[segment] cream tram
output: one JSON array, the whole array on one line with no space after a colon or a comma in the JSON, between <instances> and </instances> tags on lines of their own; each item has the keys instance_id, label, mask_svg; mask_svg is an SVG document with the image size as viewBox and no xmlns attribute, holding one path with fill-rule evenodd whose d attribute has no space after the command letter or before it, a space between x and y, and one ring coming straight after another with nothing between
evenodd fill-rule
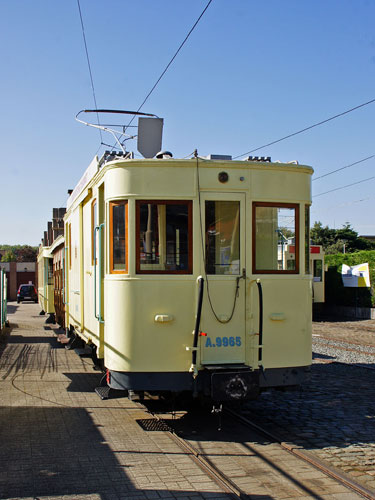
<instances>
[{"instance_id":1,"label":"cream tram","mask_svg":"<svg viewBox=\"0 0 375 500\"><path fill-rule=\"evenodd\" d=\"M166 151L153 158L134 159L130 154L106 153L100 161L96 156L69 197L65 219L65 293L66 327L92 347L106 370L109 387L131 391L178 392L187 391L208 396L217 401L253 398L263 389L298 385L305 380L311 365L311 319L312 279L309 266L309 210L311 202L311 167L290 163L273 163L267 158L234 161L226 156L193 157L189 159L175 159ZM293 241L293 253L280 259L280 246L286 238Z\"/></svg>"},{"instance_id":2,"label":"cream tram","mask_svg":"<svg viewBox=\"0 0 375 500\"><path fill-rule=\"evenodd\" d=\"M325 253L321 245L310 245L310 268L312 276L312 298L313 304L325 302L325 284L324 261L324 257ZM295 248L294 243L289 243L289 240L288 243L283 242L279 244L279 259L293 260L295 255Z\"/></svg>"},{"instance_id":3,"label":"cream tram","mask_svg":"<svg viewBox=\"0 0 375 500\"><path fill-rule=\"evenodd\" d=\"M65 247L63 217L65 213L65 208L54 208L52 221L48 222L47 229L44 233L38 254L38 301L42 310L41 314L47 313L49 317L46 322L58 323L63 329L65 325L64 275Z\"/></svg>"},{"instance_id":4,"label":"cream tram","mask_svg":"<svg viewBox=\"0 0 375 500\"><path fill-rule=\"evenodd\" d=\"M321 245L310 245L310 263L311 271L313 278L313 303L325 303L325 280L324 257L325 253Z\"/></svg>"},{"instance_id":5,"label":"cream tram","mask_svg":"<svg viewBox=\"0 0 375 500\"><path fill-rule=\"evenodd\" d=\"M38 266L38 301L41 308L41 315L47 313L51 319L51 321L54 321L54 315L55 311L54 304L53 275L53 257L50 246L40 244L37 258Z\"/></svg>"}]
</instances>

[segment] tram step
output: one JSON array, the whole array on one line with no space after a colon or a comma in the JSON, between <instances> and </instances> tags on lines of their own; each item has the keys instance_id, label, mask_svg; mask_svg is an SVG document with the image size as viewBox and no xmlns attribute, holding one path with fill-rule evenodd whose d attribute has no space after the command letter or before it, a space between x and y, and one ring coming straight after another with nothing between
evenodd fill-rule
<instances>
[{"instance_id":1,"label":"tram step","mask_svg":"<svg viewBox=\"0 0 375 500\"><path fill-rule=\"evenodd\" d=\"M109 395L111 388L108 386L99 386L95 388L95 390L96 394L103 400L109 399Z\"/></svg>"},{"instance_id":2,"label":"tram step","mask_svg":"<svg viewBox=\"0 0 375 500\"><path fill-rule=\"evenodd\" d=\"M95 392L102 400L120 398L126 397L128 395L128 391L126 390L120 390L114 389L108 386L99 386L95 388Z\"/></svg>"},{"instance_id":3,"label":"tram step","mask_svg":"<svg viewBox=\"0 0 375 500\"><path fill-rule=\"evenodd\" d=\"M68 344L70 341L70 339L64 334L58 334L57 340L62 344Z\"/></svg>"}]
</instances>

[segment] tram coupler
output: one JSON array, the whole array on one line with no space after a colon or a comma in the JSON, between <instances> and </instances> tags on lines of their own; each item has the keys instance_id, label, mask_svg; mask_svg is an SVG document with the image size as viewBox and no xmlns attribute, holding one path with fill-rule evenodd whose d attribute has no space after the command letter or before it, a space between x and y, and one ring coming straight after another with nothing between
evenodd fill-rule
<instances>
[{"instance_id":1,"label":"tram coupler","mask_svg":"<svg viewBox=\"0 0 375 500\"><path fill-rule=\"evenodd\" d=\"M216 414L218 417L218 431L221 431L222 429L222 404L219 405L221 406L216 407L214 404L211 411L212 414Z\"/></svg>"}]
</instances>

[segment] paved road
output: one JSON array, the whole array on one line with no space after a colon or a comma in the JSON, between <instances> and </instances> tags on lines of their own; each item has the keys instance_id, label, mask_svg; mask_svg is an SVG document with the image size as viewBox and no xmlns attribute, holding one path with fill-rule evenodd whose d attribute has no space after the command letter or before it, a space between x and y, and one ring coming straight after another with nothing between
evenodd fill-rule
<instances>
[{"instance_id":1,"label":"paved road","mask_svg":"<svg viewBox=\"0 0 375 500\"><path fill-rule=\"evenodd\" d=\"M373 492L375 500L375 371L350 365L331 363L336 357L314 353L314 362L312 366L311 380L303 386L301 391L291 392L270 391L262 394L258 400L247 404L250 418L278 435L284 440L308 450L323 460L347 474ZM371 368L375 368L371 359L367 365ZM348 338L348 332L342 332L343 338ZM341 331L345 330L345 323L341 323ZM329 338L330 333L326 329L325 338Z\"/></svg>"},{"instance_id":2,"label":"paved road","mask_svg":"<svg viewBox=\"0 0 375 500\"><path fill-rule=\"evenodd\" d=\"M208 499L213 500L230 498L163 432L145 432L138 422L148 420L151 416L125 397L101 401L94 392L102 375L94 371L90 359L80 357L57 342L54 326L45 325L45 317L39 316L39 307L33 303L11 304L8 309L11 330L7 345L0 346L0 499L103 500L173 498L184 500ZM292 465L296 478L287 475L270 463L267 471L264 464L271 460L259 460L266 452L275 458L279 452L270 443L243 443L235 453L231 453L233 436L231 432L226 441L223 434L217 442L207 441L204 446L234 478L238 478L251 494L250 498L259 500L286 499L300 500L310 498L345 500L358 499L356 495L300 464ZM266 397L255 404L265 411L270 412ZM242 447L253 455L250 470ZM280 409L272 408L277 419L286 412ZM294 415L293 405L289 408Z\"/></svg>"}]
</instances>

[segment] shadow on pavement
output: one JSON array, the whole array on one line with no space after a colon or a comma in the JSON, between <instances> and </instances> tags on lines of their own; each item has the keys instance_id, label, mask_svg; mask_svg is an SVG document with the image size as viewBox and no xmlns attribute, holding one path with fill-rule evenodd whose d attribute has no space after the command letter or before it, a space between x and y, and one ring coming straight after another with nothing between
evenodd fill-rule
<instances>
[{"instance_id":1,"label":"shadow on pavement","mask_svg":"<svg viewBox=\"0 0 375 500\"><path fill-rule=\"evenodd\" d=\"M14 314L17 310L19 306L18 305L10 304L8 302L7 307L7 313L10 314Z\"/></svg>"},{"instance_id":2,"label":"shadow on pavement","mask_svg":"<svg viewBox=\"0 0 375 500\"><path fill-rule=\"evenodd\" d=\"M2 444L0 448L0 486L1 498L47 497L69 495L73 497L80 495L86 495L104 500L133 497L138 499L175 497L174 492L161 489L139 489L135 486L131 470L139 468L135 475L143 476L139 466L139 456L134 456L131 452L119 453L117 457L107 444L99 429L100 425L96 425L87 410L82 408L1 407L0 412L0 424ZM196 492L178 491L176 495L186 497ZM231 498L226 494L214 493L215 498ZM205 497L214 494L205 491ZM263 500L270 498L263 495Z\"/></svg>"}]
</instances>

